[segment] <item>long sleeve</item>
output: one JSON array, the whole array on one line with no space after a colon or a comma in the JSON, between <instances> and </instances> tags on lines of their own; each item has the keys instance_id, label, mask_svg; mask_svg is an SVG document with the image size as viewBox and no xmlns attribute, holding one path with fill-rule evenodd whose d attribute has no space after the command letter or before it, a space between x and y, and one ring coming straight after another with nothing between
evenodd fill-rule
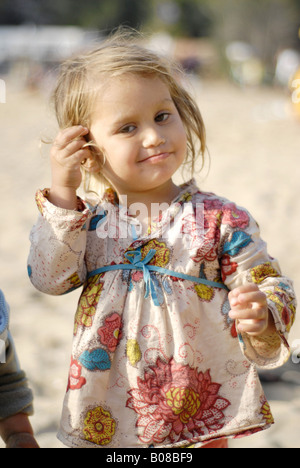
<instances>
[{"instance_id":1,"label":"long sleeve","mask_svg":"<svg viewBox=\"0 0 300 468\"><path fill-rule=\"evenodd\" d=\"M296 306L296 299L292 282L286 277L282 275L278 262L268 254L266 243L261 239L259 228L256 222L248 212L232 203L228 203L223 206L223 212L221 230L221 260L223 280L230 290L248 283L254 283L266 294L269 308L273 316L276 327L277 333L264 338L250 336L244 333L239 336L242 350L248 359L254 362L260 367L271 368L284 364L289 356L289 349L287 341L288 335L295 318Z\"/></svg>"},{"instance_id":2,"label":"long sleeve","mask_svg":"<svg viewBox=\"0 0 300 468\"><path fill-rule=\"evenodd\" d=\"M88 207L81 200L81 211L72 211L59 208L51 204L47 198L47 190L37 192L36 199L40 214L37 223L33 228L30 235L31 247L28 262L28 273L31 281L38 290L51 295L61 295L79 287L83 284L86 278L86 267L84 259L86 246L86 223L91 213Z\"/></svg>"},{"instance_id":3,"label":"long sleeve","mask_svg":"<svg viewBox=\"0 0 300 468\"><path fill-rule=\"evenodd\" d=\"M33 414L33 395L31 390L28 385L25 373L21 370L14 345L12 337L8 330L8 313L9 309L3 294L0 289L0 420L14 415L19 413L23 413L29 415Z\"/></svg>"}]
</instances>

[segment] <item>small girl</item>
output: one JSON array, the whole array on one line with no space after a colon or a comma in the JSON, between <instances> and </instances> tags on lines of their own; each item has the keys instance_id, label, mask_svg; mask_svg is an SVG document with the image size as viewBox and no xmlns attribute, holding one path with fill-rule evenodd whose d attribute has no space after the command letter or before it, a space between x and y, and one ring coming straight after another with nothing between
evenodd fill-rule
<instances>
[{"instance_id":1,"label":"small girl","mask_svg":"<svg viewBox=\"0 0 300 468\"><path fill-rule=\"evenodd\" d=\"M188 165L193 172L197 156L205 157L205 129L198 106L180 83L179 71L165 59L147 50L122 34L117 34L93 51L63 64L54 95L56 112L60 130L51 150L52 188L37 192L36 201L41 214L31 234L31 247L28 270L33 286L48 294L61 295L83 286L75 318L73 347L69 378L58 439L70 447L129 448L224 447L228 438L251 434L271 426L273 418L258 378L256 367L268 369L283 365L289 358L287 335L294 320L296 302L291 282L282 275L278 264L267 252L256 223L246 210L219 196L201 191L193 179L181 186L176 185L173 176L180 167ZM90 190L105 183L106 189L97 202L84 201L76 193L83 179Z\"/></svg>"}]
</instances>

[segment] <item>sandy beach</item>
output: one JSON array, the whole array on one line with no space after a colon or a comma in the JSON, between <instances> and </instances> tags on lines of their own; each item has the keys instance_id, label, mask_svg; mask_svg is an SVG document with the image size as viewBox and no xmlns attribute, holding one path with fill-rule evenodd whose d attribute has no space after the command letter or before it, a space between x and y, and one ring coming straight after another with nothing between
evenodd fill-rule
<instances>
[{"instance_id":1,"label":"sandy beach","mask_svg":"<svg viewBox=\"0 0 300 468\"><path fill-rule=\"evenodd\" d=\"M1 268L0 273L0 288L4 291L11 308L11 328L22 366L26 372L35 397L35 413L31 420L39 443L42 448L64 448L56 436L67 379L72 339L73 318L80 290L62 297L50 297L35 291L27 276L26 264L29 248L29 233L38 215L34 199L36 189L50 186L50 168L48 158L49 146L44 145L40 149L40 139L55 137L56 126L48 100L48 94L44 90L32 91L19 89L14 82L7 80L6 104L0 104L1 138L0 205L1 220L0 239ZM300 297L299 241L300 221L299 145L300 123L293 114L290 95L282 90L269 88L242 88L226 82L192 82L207 128L208 147L211 159L210 170L195 176L203 190L212 191L226 197L247 208L260 224L263 239L267 241L270 254L278 259L285 274L294 280L297 296ZM230 447L300 448L300 364L294 364L291 359L283 368L263 376L263 382L276 422L271 429L250 437L230 442ZM296 319L289 343L300 350L300 320Z\"/></svg>"}]
</instances>

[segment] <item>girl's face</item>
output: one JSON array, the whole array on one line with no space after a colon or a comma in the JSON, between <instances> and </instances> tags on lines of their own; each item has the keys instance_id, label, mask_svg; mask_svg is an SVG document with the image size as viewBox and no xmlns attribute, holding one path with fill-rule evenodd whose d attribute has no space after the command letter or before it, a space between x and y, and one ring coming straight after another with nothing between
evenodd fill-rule
<instances>
[{"instance_id":1,"label":"girl's face","mask_svg":"<svg viewBox=\"0 0 300 468\"><path fill-rule=\"evenodd\" d=\"M104 176L109 180L120 196L122 194L145 193L163 186L172 185L172 176L185 160L187 149L187 142L186 133L182 121L165 83L156 77L145 77L131 74L127 74L122 76L113 78L101 89L92 114L90 130L91 136L105 156L105 163L102 171Z\"/></svg>"}]
</instances>

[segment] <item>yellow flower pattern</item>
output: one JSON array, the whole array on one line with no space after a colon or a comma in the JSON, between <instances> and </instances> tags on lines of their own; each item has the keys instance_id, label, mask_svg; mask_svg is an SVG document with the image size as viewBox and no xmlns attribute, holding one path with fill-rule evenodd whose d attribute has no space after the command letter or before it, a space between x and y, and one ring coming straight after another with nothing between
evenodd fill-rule
<instances>
[{"instance_id":1,"label":"yellow flower pattern","mask_svg":"<svg viewBox=\"0 0 300 468\"><path fill-rule=\"evenodd\" d=\"M170 259L170 251L166 246L165 242L160 242L155 239L154 239L149 242L141 249L142 255L144 259L152 248L156 250L156 254L153 259L149 262L149 265L153 265L161 267L164 267L169 263Z\"/></svg>"},{"instance_id":2,"label":"yellow flower pattern","mask_svg":"<svg viewBox=\"0 0 300 468\"><path fill-rule=\"evenodd\" d=\"M98 275L89 279L86 284L83 292L79 301L79 302L75 317L74 335L76 335L79 326L90 327L92 326L93 320L102 290L103 284L99 282L99 277L104 275Z\"/></svg>"},{"instance_id":3,"label":"yellow flower pattern","mask_svg":"<svg viewBox=\"0 0 300 468\"><path fill-rule=\"evenodd\" d=\"M265 400L262 406L261 410L261 414L262 414L265 421L269 424L273 424L274 422L274 420L269 403Z\"/></svg>"},{"instance_id":4,"label":"yellow flower pattern","mask_svg":"<svg viewBox=\"0 0 300 468\"><path fill-rule=\"evenodd\" d=\"M156 253L152 260L149 263L149 265L153 265L161 267L164 267L169 263L170 259L170 250L166 247L166 243L153 239L141 248L142 260L143 260L152 249L156 250ZM129 262L125 257L124 263L129 263ZM136 249L129 249L128 252L135 250Z\"/></svg>"},{"instance_id":5,"label":"yellow flower pattern","mask_svg":"<svg viewBox=\"0 0 300 468\"><path fill-rule=\"evenodd\" d=\"M112 439L115 432L116 425L116 421L112 418L110 412L105 410L101 407L96 407L88 412L85 420L84 421L84 428L83 433L86 440L95 444L100 445L106 445L110 443Z\"/></svg>"},{"instance_id":6,"label":"yellow flower pattern","mask_svg":"<svg viewBox=\"0 0 300 468\"><path fill-rule=\"evenodd\" d=\"M280 276L276 269L272 266L270 262L265 263L257 266L251 269L250 272L252 280L255 284L259 284L269 277L278 277Z\"/></svg>"},{"instance_id":7,"label":"yellow flower pattern","mask_svg":"<svg viewBox=\"0 0 300 468\"><path fill-rule=\"evenodd\" d=\"M286 304L285 294L286 295L285 291L279 287L275 287L273 291L266 291L268 299L272 301L275 305L282 319L285 324L287 332L289 332L294 322L296 313L296 309L295 305L291 302Z\"/></svg>"},{"instance_id":8,"label":"yellow flower pattern","mask_svg":"<svg viewBox=\"0 0 300 468\"><path fill-rule=\"evenodd\" d=\"M137 363L141 360L142 356L142 355L139 344L138 344L137 340L133 339L128 339L126 347L126 354L129 361L132 367L136 367Z\"/></svg>"},{"instance_id":9,"label":"yellow flower pattern","mask_svg":"<svg viewBox=\"0 0 300 468\"><path fill-rule=\"evenodd\" d=\"M210 302L213 298L214 294L214 290L213 288L203 284L196 284L194 287L200 299L206 302Z\"/></svg>"},{"instance_id":10,"label":"yellow flower pattern","mask_svg":"<svg viewBox=\"0 0 300 468\"><path fill-rule=\"evenodd\" d=\"M80 287L81 283L81 281L78 275L78 273L74 273L73 275L68 278L68 279L73 286L75 288Z\"/></svg>"},{"instance_id":11,"label":"yellow flower pattern","mask_svg":"<svg viewBox=\"0 0 300 468\"><path fill-rule=\"evenodd\" d=\"M192 388L179 387L175 388L170 388L166 395L167 401L166 399L167 404L173 411L174 415L178 416L183 424L187 424L190 419L196 414L199 409L201 405L199 394L195 392Z\"/></svg>"}]
</instances>

